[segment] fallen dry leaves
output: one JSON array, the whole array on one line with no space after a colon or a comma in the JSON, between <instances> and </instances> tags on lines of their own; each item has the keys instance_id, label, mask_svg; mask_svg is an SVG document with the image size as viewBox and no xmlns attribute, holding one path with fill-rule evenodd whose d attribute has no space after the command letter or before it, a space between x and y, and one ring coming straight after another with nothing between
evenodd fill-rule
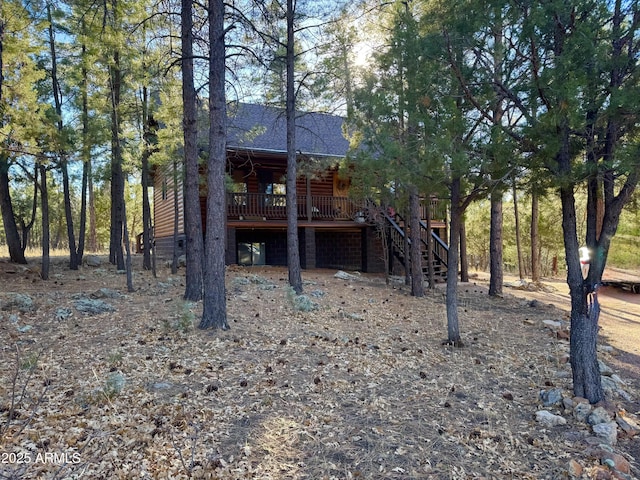
<instances>
[{"instance_id":1,"label":"fallen dry leaves","mask_svg":"<svg viewBox=\"0 0 640 480\"><path fill-rule=\"evenodd\" d=\"M402 285L388 286L379 278L365 275L353 281L334 278L335 271L304 271L305 293L318 309L306 312L293 305L283 269L230 267L227 275L229 332L201 331L196 328L200 306L182 303L183 277L162 270L156 280L147 272L135 272L136 293L126 293L125 278L108 267L69 272L60 264L48 282L4 264L1 280L13 291L30 294L38 307L32 313L3 312L0 393L0 478L177 479L456 479L479 478L549 479L568 478L570 462L580 463L585 479L597 461L586 454L582 440L589 427L570 418L567 425L544 430L535 421L540 389L556 386L570 393L571 381L565 358L568 343L558 338L541 322L562 319L564 314L552 306L510 298L489 298L482 287L467 284L460 287L460 315L464 349L441 345L446 333L446 315L441 291L420 299L411 297ZM103 299L117 310L93 316L79 314L73 303L80 293L88 296L103 287L118 291L122 296ZM621 439L617 448L632 458L637 439ZM60 308L72 311L69 317L60 316ZM16 329L16 324L33 327L22 332ZM628 392L637 396L632 383Z\"/></svg>"}]
</instances>

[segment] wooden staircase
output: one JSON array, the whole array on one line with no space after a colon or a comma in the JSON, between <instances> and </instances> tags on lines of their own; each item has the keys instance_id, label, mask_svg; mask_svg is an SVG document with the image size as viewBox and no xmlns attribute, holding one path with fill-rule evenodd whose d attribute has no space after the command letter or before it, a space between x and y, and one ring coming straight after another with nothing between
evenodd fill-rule
<instances>
[{"instance_id":1,"label":"wooden staircase","mask_svg":"<svg viewBox=\"0 0 640 480\"><path fill-rule=\"evenodd\" d=\"M420 248L422 259L422 269L425 280L428 280L428 265L429 259L427 237L431 234L433 254L433 266L435 282L446 280L449 248L447 244L434 232L429 230L425 222L420 221ZM387 211L381 211L381 214L384 219L384 226L388 236L389 258L393 257L399 260L405 267L409 262L410 255L408 251L405 252L407 245L410 250L412 248L411 241L408 237L404 227L405 223L404 219L399 215L390 216Z\"/></svg>"}]
</instances>

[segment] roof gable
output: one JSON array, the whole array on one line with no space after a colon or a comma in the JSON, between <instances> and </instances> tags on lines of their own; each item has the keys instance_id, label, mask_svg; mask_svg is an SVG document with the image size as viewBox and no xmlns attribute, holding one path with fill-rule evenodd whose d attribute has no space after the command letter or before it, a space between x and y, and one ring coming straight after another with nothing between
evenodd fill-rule
<instances>
[{"instance_id":1,"label":"roof gable","mask_svg":"<svg viewBox=\"0 0 640 480\"><path fill-rule=\"evenodd\" d=\"M227 149L234 150L242 150L261 151L286 154L286 117L284 109L253 104L239 103L234 103L228 106ZM296 123L296 150L306 155L328 157L345 157L349 147L349 143L343 134L343 129L344 118L326 114L297 112Z\"/></svg>"}]
</instances>

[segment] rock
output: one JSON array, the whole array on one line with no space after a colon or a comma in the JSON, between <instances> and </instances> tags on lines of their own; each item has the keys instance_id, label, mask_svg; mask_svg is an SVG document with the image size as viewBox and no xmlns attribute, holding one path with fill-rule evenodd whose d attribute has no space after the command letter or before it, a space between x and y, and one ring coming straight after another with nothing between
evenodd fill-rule
<instances>
[{"instance_id":1,"label":"rock","mask_svg":"<svg viewBox=\"0 0 640 480\"><path fill-rule=\"evenodd\" d=\"M623 389L617 389L616 393L622 398L625 400L629 402L633 401L633 397Z\"/></svg>"},{"instance_id":2,"label":"rock","mask_svg":"<svg viewBox=\"0 0 640 480\"><path fill-rule=\"evenodd\" d=\"M608 423L600 423L595 425L594 424L592 428L595 435L609 445L616 445L617 441L617 422L610 422Z\"/></svg>"},{"instance_id":3,"label":"rock","mask_svg":"<svg viewBox=\"0 0 640 480\"><path fill-rule=\"evenodd\" d=\"M115 290L103 287L96 291L90 294L90 297L95 299L108 298L114 299L115 298L120 298L124 296L121 293Z\"/></svg>"},{"instance_id":4,"label":"rock","mask_svg":"<svg viewBox=\"0 0 640 480\"><path fill-rule=\"evenodd\" d=\"M17 310L22 313L27 313L35 310L35 304L33 300L29 295L20 293L8 292L0 295L0 309L7 311L13 310Z\"/></svg>"},{"instance_id":5,"label":"rock","mask_svg":"<svg viewBox=\"0 0 640 480\"><path fill-rule=\"evenodd\" d=\"M557 388L549 390L543 390L539 392L539 397L543 404L543 406L548 407L562 403L562 390Z\"/></svg>"},{"instance_id":6,"label":"rock","mask_svg":"<svg viewBox=\"0 0 640 480\"><path fill-rule=\"evenodd\" d=\"M616 391L618 387L615 381L609 376L602 376L601 379L602 386L605 393L610 395L616 392Z\"/></svg>"},{"instance_id":7,"label":"rock","mask_svg":"<svg viewBox=\"0 0 640 480\"><path fill-rule=\"evenodd\" d=\"M334 277L339 279L351 281L356 280L360 280L360 277L340 270L335 275L334 273Z\"/></svg>"},{"instance_id":8,"label":"rock","mask_svg":"<svg viewBox=\"0 0 640 480\"><path fill-rule=\"evenodd\" d=\"M101 265L101 260L98 256L92 255L86 255L84 259L85 265L89 267L100 267Z\"/></svg>"},{"instance_id":9,"label":"rock","mask_svg":"<svg viewBox=\"0 0 640 480\"><path fill-rule=\"evenodd\" d=\"M565 425L567 422L565 418L561 416L552 414L552 413L546 410L541 410L536 413L536 421L546 427L553 427L559 425Z\"/></svg>"},{"instance_id":10,"label":"rock","mask_svg":"<svg viewBox=\"0 0 640 480\"><path fill-rule=\"evenodd\" d=\"M562 402L562 403L564 410L568 411L572 411L575 406L573 399L567 397L563 397Z\"/></svg>"},{"instance_id":11,"label":"rock","mask_svg":"<svg viewBox=\"0 0 640 480\"><path fill-rule=\"evenodd\" d=\"M543 320L543 324L551 328L557 329L562 328L562 321L548 320Z\"/></svg>"},{"instance_id":12,"label":"rock","mask_svg":"<svg viewBox=\"0 0 640 480\"><path fill-rule=\"evenodd\" d=\"M599 369L601 374L601 375L610 376L613 374L613 370L601 360L598 360Z\"/></svg>"},{"instance_id":13,"label":"rock","mask_svg":"<svg viewBox=\"0 0 640 480\"><path fill-rule=\"evenodd\" d=\"M637 421L637 417L634 416L636 415L628 414L625 412L618 412L616 415L616 422L620 427L625 434L630 437L634 437L640 433L640 426Z\"/></svg>"},{"instance_id":14,"label":"rock","mask_svg":"<svg viewBox=\"0 0 640 480\"><path fill-rule=\"evenodd\" d=\"M95 315L103 313L115 311L115 307L108 303L98 299L81 298L76 300L74 305L77 310L82 313L89 315Z\"/></svg>"},{"instance_id":15,"label":"rock","mask_svg":"<svg viewBox=\"0 0 640 480\"><path fill-rule=\"evenodd\" d=\"M595 425L605 423L612 423L612 417L606 409L602 407L597 407L592 411L587 420L590 425Z\"/></svg>"},{"instance_id":16,"label":"rock","mask_svg":"<svg viewBox=\"0 0 640 480\"><path fill-rule=\"evenodd\" d=\"M611 378L616 384L624 386L626 385L626 382L620 378L617 374L613 374L612 376L611 374Z\"/></svg>"},{"instance_id":17,"label":"rock","mask_svg":"<svg viewBox=\"0 0 640 480\"><path fill-rule=\"evenodd\" d=\"M602 465L606 465L615 470L622 473L626 474L630 474L630 463L621 455L616 453L603 450L602 455L600 460Z\"/></svg>"},{"instance_id":18,"label":"rock","mask_svg":"<svg viewBox=\"0 0 640 480\"><path fill-rule=\"evenodd\" d=\"M573 414L576 419L581 422L585 422L590 414L592 410L592 406L588 403L581 402L576 404L573 410ZM575 403L575 398L574 401Z\"/></svg>"},{"instance_id":19,"label":"rock","mask_svg":"<svg viewBox=\"0 0 640 480\"><path fill-rule=\"evenodd\" d=\"M573 459L569 461L568 468L568 472L571 477L575 477L577 478L581 477L583 471L583 467L575 460L574 461Z\"/></svg>"},{"instance_id":20,"label":"rock","mask_svg":"<svg viewBox=\"0 0 640 480\"><path fill-rule=\"evenodd\" d=\"M61 321L65 320L73 315L71 309L61 307L56 310L55 315L56 320Z\"/></svg>"}]
</instances>

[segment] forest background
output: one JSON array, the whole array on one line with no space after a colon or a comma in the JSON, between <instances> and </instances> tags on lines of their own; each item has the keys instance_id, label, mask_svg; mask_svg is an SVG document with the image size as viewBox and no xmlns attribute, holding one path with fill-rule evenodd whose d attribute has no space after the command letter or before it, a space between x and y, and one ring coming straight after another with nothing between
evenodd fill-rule
<instances>
[{"instance_id":1,"label":"forest background","mask_svg":"<svg viewBox=\"0 0 640 480\"><path fill-rule=\"evenodd\" d=\"M179 5L163 2L154 4L141 2L112 2L102 10L87 2L8 2L2 11L3 53L3 140L2 171L8 175L10 191L3 190L3 205L11 207L20 232L22 249L39 256L43 238L42 217L36 214L38 205L38 165L50 175L48 198L51 249L66 251L77 247L78 227L87 220L88 232L86 247L90 252L108 251L111 238L113 128L114 108L118 109L129 241L132 245L143 228L143 184L141 159L145 154L145 118L150 112L163 123L153 152L146 152L152 164L161 165L179 158L182 139L180 94ZM346 115L353 89L363 86L363 78L384 67L381 60L399 17L397 11L385 4L363 2L349 6L335 2L307 2L298 7L298 20L303 27L295 65L300 86L296 100L297 109ZM228 22L239 32L233 38L245 42L230 47L228 99L283 106L285 97L285 61L282 46L284 28L275 21L279 15L276 1L261 11L249 3L234 5L242 14L229 16ZM485 271L489 266L490 207L488 191L466 210L467 253L471 266ZM563 273L561 224L556 219L561 203L551 192L542 199L539 224L541 265L544 276L553 274L554 257ZM622 268L640 267L640 222L636 196L624 213L609 258L609 264ZM526 171L517 180L516 198L520 204L521 251L525 272L530 275L530 252L531 198ZM513 191L504 193L504 266L507 271L517 272L518 257L513 210ZM196 59L197 90L206 95L206 51L204 11L197 12ZM586 188L578 198L580 238L586 229ZM115 51L122 71L118 105L114 105ZM423 2L414 11L423 14L438 2ZM7 247L6 229L0 230L0 246ZM83 187L83 164L87 170Z\"/></svg>"}]
</instances>

